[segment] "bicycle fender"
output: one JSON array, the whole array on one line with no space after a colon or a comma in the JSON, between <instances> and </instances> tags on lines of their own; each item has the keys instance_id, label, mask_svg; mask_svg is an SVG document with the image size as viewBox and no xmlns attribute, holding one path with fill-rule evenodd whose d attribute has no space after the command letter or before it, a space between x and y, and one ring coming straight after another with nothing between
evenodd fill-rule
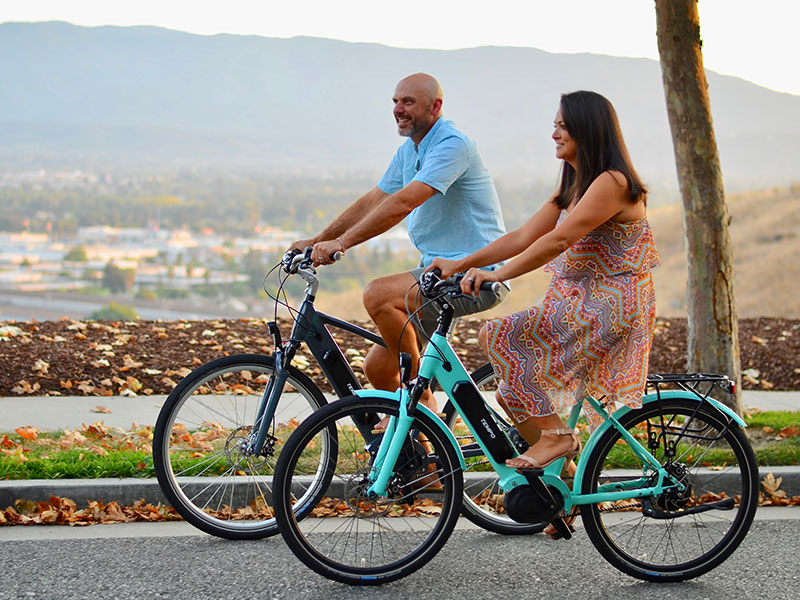
<instances>
[{"instance_id":1,"label":"bicycle fender","mask_svg":"<svg viewBox=\"0 0 800 600\"><path fill-rule=\"evenodd\" d=\"M458 455L461 468L466 469L466 463L454 434L441 419L438 415L419 402L416 410L420 411L426 414L431 420L445 435L456 450ZM399 402L398 392L402 393L404 397L408 395L406 390L391 392L383 390L369 390L363 389L355 391L355 395L362 398L379 398Z\"/></svg>"},{"instance_id":2,"label":"bicycle fender","mask_svg":"<svg viewBox=\"0 0 800 600\"><path fill-rule=\"evenodd\" d=\"M708 403L725 415L731 418L741 427L746 428L747 426L743 419L730 408L721 402L711 397L706 397L703 401ZM700 402L700 399L694 394L690 392L678 390L670 390L659 393L662 399L671 399L678 398ZM643 404L651 403L658 400L659 394L652 393L644 396L643 400ZM626 411L634 410L629 407L625 407ZM614 414L625 414L618 411Z\"/></svg>"},{"instance_id":3,"label":"bicycle fender","mask_svg":"<svg viewBox=\"0 0 800 600\"><path fill-rule=\"evenodd\" d=\"M731 409L717 400L708 397L701 401L694 393L680 390L668 390L657 394L653 393L645 395L642 400L643 405L658 401L660 396L661 400L676 399L682 399L697 402L706 402L713 407L732 419L741 427L746 427L745 422ZM590 456L597 442L612 426L610 422L604 421L591 436L581 452L581 456ZM578 461L578 467L574 479L573 489L581 490L587 460ZM627 406L623 406L612 413L616 419L620 419L632 411L638 409Z\"/></svg>"}]
</instances>

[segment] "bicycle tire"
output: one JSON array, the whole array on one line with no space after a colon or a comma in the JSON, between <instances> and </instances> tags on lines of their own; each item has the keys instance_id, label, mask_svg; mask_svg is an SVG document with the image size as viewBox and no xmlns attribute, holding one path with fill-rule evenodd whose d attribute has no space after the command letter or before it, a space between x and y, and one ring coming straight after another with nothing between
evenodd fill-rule
<instances>
[{"instance_id":1,"label":"bicycle tire","mask_svg":"<svg viewBox=\"0 0 800 600\"><path fill-rule=\"evenodd\" d=\"M372 458L367 441L352 423L365 414L397 415L399 403L385 398L353 396L331 403L305 420L289 438L278 460L274 480L276 517L283 537L292 552L308 567L327 578L352 585L377 585L405 577L428 563L449 538L459 516L463 482L457 451L447 436L431 417L418 413L400 459L395 465L386 496L374 499L365 495ZM326 433L333 430L338 432L336 471L326 500L306 517L293 511L293 487L316 458L316 447ZM424 436L429 446L420 445L416 433Z\"/></svg>"},{"instance_id":2,"label":"bicycle tire","mask_svg":"<svg viewBox=\"0 0 800 600\"><path fill-rule=\"evenodd\" d=\"M520 523L512 519L505 513L504 502L504 492L499 486L499 478L494 470L480 471L480 466L489 464L485 456L466 457L467 468L464 472L464 495L462 503L462 514L474 524L488 531L505 535L527 535L539 533L546 527L547 523ZM479 449L470 433L461 423L460 418L452 402L448 401L443 411L445 422L454 433L464 454L473 454ZM483 392L493 389L492 383L498 380L491 364L487 363L471 373L472 380ZM508 431L512 426L498 411L494 410L496 419L504 431Z\"/></svg>"},{"instance_id":3,"label":"bicycle tire","mask_svg":"<svg viewBox=\"0 0 800 600\"><path fill-rule=\"evenodd\" d=\"M641 425L645 426L644 439L654 434L660 448L649 450L656 459L688 487L683 492L671 491L658 496L603 505L582 505L581 510L582 519L589 538L603 557L619 570L639 579L658 582L681 581L702 575L722 563L741 543L753 520L758 501L758 469L754 453L742 429L729 417L714 407L689 398L673 398L649 403L623 416L619 422L635 436L642 437ZM617 443L621 436L618 431L611 429L604 433L588 457L582 487L583 494L595 492L600 481L641 481L646 470L626 443ZM674 457L670 461L665 441L675 441ZM705 465L722 460L722 466L710 469ZM697 512L710 507L713 501L719 509ZM626 464L625 470L615 470L619 464ZM658 512L646 514L648 507Z\"/></svg>"},{"instance_id":4,"label":"bicycle tire","mask_svg":"<svg viewBox=\"0 0 800 600\"><path fill-rule=\"evenodd\" d=\"M164 403L155 425L153 441L153 459L158 482L168 501L185 520L206 533L229 539L259 539L279 533L272 509L272 474L277 454L283 441L298 423L327 403L325 397L311 379L290 365L284 392L296 392L293 396L282 396L269 433L274 436L270 457L242 456L237 446L250 431L268 379L274 372L274 359L268 355L242 354L219 358L197 368L180 381ZM324 472L319 472L309 483L306 495L320 494L325 485Z\"/></svg>"}]
</instances>

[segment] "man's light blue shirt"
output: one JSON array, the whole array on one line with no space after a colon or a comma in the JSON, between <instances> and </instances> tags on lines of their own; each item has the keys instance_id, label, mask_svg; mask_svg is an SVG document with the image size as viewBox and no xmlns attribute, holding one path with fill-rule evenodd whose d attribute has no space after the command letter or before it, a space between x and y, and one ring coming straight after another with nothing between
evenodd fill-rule
<instances>
[{"instance_id":1,"label":"man's light blue shirt","mask_svg":"<svg viewBox=\"0 0 800 600\"><path fill-rule=\"evenodd\" d=\"M413 181L419 181L432 187L438 192L405 217L410 240L421 253L421 266L428 266L435 257L454 259L462 258L487 245L505 233L503 218L493 181L481 158L473 141L455 128L453 122L439 118L417 147L410 137L397 151L384 175L378 183L378 187L387 194L395 193Z\"/></svg>"}]
</instances>

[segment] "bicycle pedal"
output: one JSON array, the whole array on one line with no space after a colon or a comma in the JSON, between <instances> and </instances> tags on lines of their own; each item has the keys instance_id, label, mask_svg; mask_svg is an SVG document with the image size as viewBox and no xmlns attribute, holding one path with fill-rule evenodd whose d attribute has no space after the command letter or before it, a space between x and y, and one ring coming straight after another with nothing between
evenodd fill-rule
<instances>
[{"instance_id":1,"label":"bicycle pedal","mask_svg":"<svg viewBox=\"0 0 800 600\"><path fill-rule=\"evenodd\" d=\"M544 469L539 468L527 467L522 468L516 468L517 472L527 477L531 476L538 477L542 476L544 473Z\"/></svg>"},{"instance_id":2,"label":"bicycle pedal","mask_svg":"<svg viewBox=\"0 0 800 600\"><path fill-rule=\"evenodd\" d=\"M575 530L573 526L565 522L564 518L558 517L550 522L555 528L558 533L558 537L554 537L554 539L571 539L572 535Z\"/></svg>"}]
</instances>

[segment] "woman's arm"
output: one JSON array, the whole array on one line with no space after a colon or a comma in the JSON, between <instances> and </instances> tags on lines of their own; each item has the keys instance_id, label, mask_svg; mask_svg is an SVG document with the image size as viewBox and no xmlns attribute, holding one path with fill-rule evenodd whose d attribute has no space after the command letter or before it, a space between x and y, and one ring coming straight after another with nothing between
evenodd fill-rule
<instances>
[{"instance_id":1,"label":"woman's arm","mask_svg":"<svg viewBox=\"0 0 800 600\"><path fill-rule=\"evenodd\" d=\"M550 198L527 222L517 229L502 236L488 245L472 254L460 260L452 260L437 258L433 261L428 270L435 268L441 269L444 278L472 267L478 268L498 263L518 254L538 239L553 229L557 222L561 211Z\"/></svg>"},{"instance_id":2,"label":"woman's arm","mask_svg":"<svg viewBox=\"0 0 800 600\"><path fill-rule=\"evenodd\" d=\"M494 273L503 280L514 278L541 267L566 250L578 240L599 226L617 215L631 205L627 195L627 183L624 179L615 177L611 172L604 172L595 179L579 202L560 225L539 238L520 254Z\"/></svg>"}]
</instances>

